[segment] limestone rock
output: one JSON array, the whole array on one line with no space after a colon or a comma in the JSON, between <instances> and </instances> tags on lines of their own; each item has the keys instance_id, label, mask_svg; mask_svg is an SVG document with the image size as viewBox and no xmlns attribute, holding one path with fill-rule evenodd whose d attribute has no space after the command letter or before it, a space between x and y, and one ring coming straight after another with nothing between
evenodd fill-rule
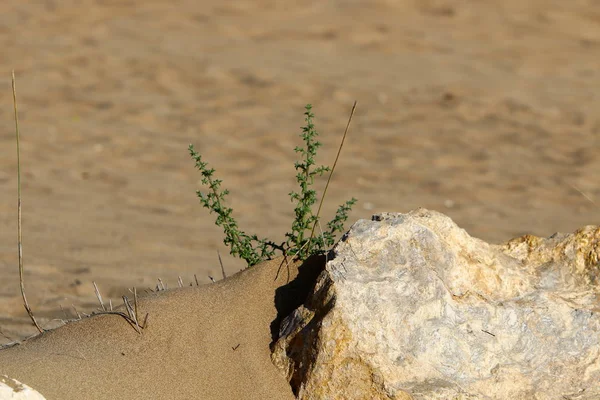
<instances>
[{"instance_id":1,"label":"limestone rock","mask_svg":"<svg viewBox=\"0 0 600 400\"><path fill-rule=\"evenodd\" d=\"M10 378L5 375L0 375L0 400L45 400L45 397L38 392L27 385L20 382L15 379Z\"/></svg>"},{"instance_id":2,"label":"limestone rock","mask_svg":"<svg viewBox=\"0 0 600 400\"><path fill-rule=\"evenodd\" d=\"M273 361L286 375L299 399L516 399L530 400L563 399L600 399L600 285L600 228L588 226L570 235L555 235L546 239L526 235L502 245L492 245L471 237L448 217L436 212L420 209L407 214L385 213L357 222L336 246L306 303L281 322L279 339L273 346Z\"/></svg>"}]
</instances>

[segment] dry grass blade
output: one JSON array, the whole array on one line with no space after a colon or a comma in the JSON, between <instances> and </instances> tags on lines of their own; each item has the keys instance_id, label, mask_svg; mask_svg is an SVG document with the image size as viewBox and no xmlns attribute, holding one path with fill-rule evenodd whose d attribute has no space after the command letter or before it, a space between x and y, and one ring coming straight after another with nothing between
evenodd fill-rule
<instances>
[{"instance_id":1,"label":"dry grass blade","mask_svg":"<svg viewBox=\"0 0 600 400\"><path fill-rule=\"evenodd\" d=\"M18 256L19 270L20 288L23 300L24 306L31 320L40 333L44 331L37 322L29 305L25 294L24 281L23 254L22 249L22 223L21 200L21 185L20 162L20 150L19 131L18 116L16 94L15 78L14 69L12 72L12 89L13 93L14 115L16 135L17 155L17 173L18 195Z\"/></svg>"},{"instance_id":2,"label":"dry grass blade","mask_svg":"<svg viewBox=\"0 0 600 400\"><path fill-rule=\"evenodd\" d=\"M148 325L148 321L149 313L146 313L143 323L141 327L143 328L141 329L146 329L147 325Z\"/></svg>"},{"instance_id":3,"label":"dry grass blade","mask_svg":"<svg viewBox=\"0 0 600 400\"><path fill-rule=\"evenodd\" d=\"M123 301L129 316L129 318L133 323L135 326L137 332L141 334L140 326L139 326L136 313L131 305L127 296L123 296Z\"/></svg>"},{"instance_id":4,"label":"dry grass blade","mask_svg":"<svg viewBox=\"0 0 600 400\"><path fill-rule=\"evenodd\" d=\"M138 302L137 291L135 287L133 288L134 298L134 305L135 317L136 323L138 320Z\"/></svg>"},{"instance_id":5,"label":"dry grass blade","mask_svg":"<svg viewBox=\"0 0 600 400\"><path fill-rule=\"evenodd\" d=\"M129 316L133 321L134 315L131 305L129 303L127 296L122 296L122 299L126 309L128 317Z\"/></svg>"},{"instance_id":6,"label":"dry grass blade","mask_svg":"<svg viewBox=\"0 0 600 400\"><path fill-rule=\"evenodd\" d=\"M142 333L139 327L136 322L131 317L124 313L119 311L99 311L101 312L96 312L91 315L116 315L121 317L125 319L133 328L138 334L142 334Z\"/></svg>"},{"instance_id":7,"label":"dry grass blade","mask_svg":"<svg viewBox=\"0 0 600 400\"><path fill-rule=\"evenodd\" d=\"M291 281L290 280L290 266L288 262L288 256L287 252L284 251L283 255L283 259L279 266L276 274L274 280L275 281L279 278L279 274L284 263L286 264L287 270L287 282Z\"/></svg>"},{"instance_id":8,"label":"dry grass blade","mask_svg":"<svg viewBox=\"0 0 600 400\"><path fill-rule=\"evenodd\" d=\"M67 313L66 314L66 310L63 308L62 304L59 305L61 312L62 310L64 317L65 315L65 321L68 321L70 319Z\"/></svg>"},{"instance_id":9,"label":"dry grass blade","mask_svg":"<svg viewBox=\"0 0 600 400\"><path fill-rule=\"evenodd\" d=\"M574 185L572 184L570 184L571 187L579 193L587 200L591 203L595 205L596 205L596 203L590 196L580 189Z\"/></svg>"},{"instance_id":10,"label":"dry grass blade","mask_svg":"<svg viewBox=\"0 0 600 400\"><path fill-rule=\"evenodd\" d=\"M109 300L109 304L110 310L107 310L104 304L101 299L100 293L95 283L94 284L96 290L96 294L99 299L103 309L100 311L91 313L92 316L99 315L115 315L119 316L123 318L135 329L138 334L142 334L141 329L144 328L139 326L138 319L138 310L137 291L135 287L134 287L132 292L134 296L134 306L131 305L127 296L122 296L125 308L127 313L122 312L113 310L112 302L113 301ZM73 307L79 318L80 320L81 316L74 306ZM145 321L148 317L148 314L146 314ZM91 315L84 315L88 317ZM145 327L146 322L143 323Z\"/></svg>"},{"instance_id":11,"label":"dry grass blade","mask_svg":"<svg viewBox=\"0 0 600 400\"><path fill-rule=\"evenodd\" d=\"M220 265L223 278L224 280L227 277L225 272L224 267L221 256L219 251L217 250L218 257Z\"/></svg>"},{"instance_id":12,"label":"dry grass blade","mask_svg":"<svg viewBox=\"0 0 600 400\"><path fill-rule=\"evenodd\" d=\"M95 293L99 302L101 306L103 311L106 311L106 307L105 306L101 295L98 288L97 284L94 281L93 283Z\"/></svg>"},{"instance_id":13,"label":"dry grass blade","mask_svg":"<svg viewBox=\"0 0 600 400\"><path fill-rule=\"evenodd\" d=\"M80 321L82 318L80 314L74 305L72 303L73 310L74 308L75 313Z\"/></svg>"},{"instance_id":14,"label":"dry grass blade","mask_svg":"<svg viewBox=\"0 0 600 400\"><path fill-rule=\"evenodd\" d=\"M13 340L8 336L1 330L0 331L0 336L4 337L5 338L10 341Z\"/></svg>"},{"instance_id":15,"label":"dry grass blade","mask_svg":"<svg viewBox=\"0 0 600 400\"><path fill-rule=\"evenodd\" d=\"M312 228L310 237L307 243L311 243L320 214L323 203L331 180L337 164L340 155L355 111L357 103L355 100L351 112L337 153L334 163L330 172L328 178L323 194L320 201L316 216L316 220ZM306 253L310 254L310 244Z\"/></svg>"}]
</instances>

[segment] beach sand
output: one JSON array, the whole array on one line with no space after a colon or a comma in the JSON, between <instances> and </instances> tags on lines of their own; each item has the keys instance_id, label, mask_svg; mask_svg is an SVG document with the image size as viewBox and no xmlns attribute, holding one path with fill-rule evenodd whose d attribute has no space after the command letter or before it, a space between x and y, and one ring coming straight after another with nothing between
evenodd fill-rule
<instances>
[{"instance_id":1,"label":"beach sand","mask_svg":"<svg viewBox=\"0 0 600 400\"><path fill-rule=\"evenodd\" d=\"M298 274L298 264L288 264L281 258L244 271L218 283L152 293L139 300L139 315L148 314L147 324L140 335L119 315L100 315L74 322L10 348L0 351L0 372L33 388L49 399L220 399L294 399L291 389L284 377L271 362L269 345L272 340L272 329L279 312L286 314L302 303L323 265L323 260L303 264Z\"/></svg>"}]
</instances>

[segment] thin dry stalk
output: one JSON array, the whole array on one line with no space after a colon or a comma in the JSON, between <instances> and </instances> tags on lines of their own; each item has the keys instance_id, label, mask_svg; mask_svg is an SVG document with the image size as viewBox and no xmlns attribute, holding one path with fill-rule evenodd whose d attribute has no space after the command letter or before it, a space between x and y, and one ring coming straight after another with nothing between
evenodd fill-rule
<instances>
[{"instance_id":1,"label":"thin dry stalk","mask_svg":"<svg viewBox=\"0 0 600 400\"><path fill-rule=\"evenodd\" d=\"M221 256L219 251L217 250L218 257L221 268L221 272L222 272L223 279L226 279L227 276L226 275L224 267Z\"/></svg>"},{"instance_id":2,"label":"thin dry stalk","mask_svg":"<svg viewBox=\"0 0 600 400\"><path fill-rule=\"evenodd\" d=\"M133 289L134 296L135 318L136 322L138 319L138 302L137 291L135 287Z\"/></svg>"},{"instance_id":3,"label":"thin dry stalk","mask_svg":"<svg viewBox=\"0 0 600 400\"><path fill-rule=\"evenodd\" d=\"M75 313L80 321L82 318L80 314L77 310L75 306L72 303L73 310L74 308Z\"/></svg>"},{"instance_id":4,"label":"thin dry stalk","mask_svg":"<svg viewBox=\"0 0 600 400\"><path fill-rule=\"evenodd\" d=\"M194 274L195 282L197 286L199 286L199 282L196 274Z\"/></svg>"},{"instance_id":5,"label":"thin dry stalk","mask_svg":"<svg viewBox=\"0 0 600 400\"><path fill-rule=\"evenodd\" d=\"M596 205L596 203L590 196L580 189L574 185L572 184L570 184L571 187L578 192L586 199L593 204Z\"/></svg>"},{"instance_id":6,"label":"thin dry stalk","mask_svg":"<svg viewBox=\"0 0 600 400\"><path fill-rule=\"evenodd\" d=\"M95 312L91 315L116 315L121 317L125 319L133 328L138 334L142 333L139 327L136 323L131 317L124 313L119 311L98 311L100 312Z\"/></svg>"},{"instance_id":7,"label":"thin dry stalk","mask_svg":"<svg viewBox=\"0 0 600 400\"><path fill-rule=\"evenodd\" d=\"M106 307L105 306L101 295L97 285L94 281L93 284L95 292L95 293L99 302L101 306L103 311L106 311Z\"/></svg>"},{"instance_id":8,"label":"thin dry stalk","mask_svg":"<svg viewBox=\"0 0 600 400\"><path fill-rule=\"evenodd\" d=\"M323 236L323 231L321 225L319 221L317 221L318 223L319 229L321 236L322 238ZM328 262L329 252L325 252L325 264L326 266Z\"/></svg>"},{"instance_id":9,"label":"thin dry stalk","mask_svg":"<svg viewBox=\"0 0 600 400\"><path fill-rule=\"evenodd\" d=\"M141 329L146 329L148 322L149 313L146 313L143 324L141 327L143 328Z\"/></svg>"},{"instance_id":10,"label":"thin dry stalk","mask_svg":"<svg viewBox=\"0 0 600 400\"><path fill-rule=\"evenodd\" d=\"M328 178L323 194L321 198L316 216L316 220L312 228L310 237L307 243L311 243L312 239L314 235L315 229L327 191L335 169L340 155L352 120L354 113L356 108L357 102L355 101L352 108L341 142L333 165ZM307 253L310 254L310 244Z\"/></svg>"},{"instance_id":11,"label":"thin dry stalk","mask_svg":"<svg viewBox=\"0 0 600 400\"><path fill-rule=\"evenodd\" d=\"M65 317L65 321L68 321L70 319L67 313L66 314L66 310L63 307L61 303L59 306Z\"/></svg>"},{"instance_id":12,"label":"thin dry stalk","mask_svg":"<svg viewBox=\"0 0 600 400\"><path fill-rule=\"evenodd\" d=\"M133 321L134 315L133 311L129 303L127 296L122 296L122 299L126 309L128 315Z\"/></svg>"},{"instance_id":13,"label":"thin dry stalk","mask_svg":"<svg viewBox=\"0 0 600 400\"><path fill-rule=\"evenodd\" d=\"M130 318L134 323L136 328L138 328L135 330L139 332L137 333L141 333L141 331L137 320L137 316L136 313L130 303L128 298L124 295L123 298L124 304L126 308Z\"/></svg>"},{"instance_id":14,"label":"thin dry stalk","mask_svg":"<svg viewBox=\"0 0 600 400\"><path fill-rule=\"evenodd\" d=\"M11 340L13 340L8 336L0 329L0 336L4 337L5 338L10 341Z\"/></svg>"},{"instance_id":15,"label":"thin dry stalk","mask_svg":"<svg viewBox=\"0 0 600 400\"><path fill-rule=\"evenodd\" d=\"M288 255L286 251L284 251L283 254L283 259L278 268L274 281L275 281L279 278L279 274L284 263L286 264L288 276L287 277L287 282L289 282L290 278L290 267L288 261Z\"/></svg>"},{"instance_id":16,"label":"thin dry stalk","mask_svg":"<svg viewBox=\"0 0 600 400\"><path fill-rule=\"evenodd\" d=\"M21 185L20 162L20 150L19 131L18 116L16 94L15 75L13 69L12 74L12 89L13 93L14 115L16 135L17 155L18 206L18 256L19 270L20 288L23 300L24 306L31 320L40 333L44 332L36 320L26 298L24 283L24 276L22 244L22 222L21 199Z\"/></svg>"},{"instance_id":17,"label":"thin dry stalk","mask_svg":"<svg viewBox=\"0 0 600 400\"><path fill-rule=\"evenodd\" d=\"M178 276L178 285L181 289L184 286L183 283L181 276Z\"/></svg>"}]
</instances>

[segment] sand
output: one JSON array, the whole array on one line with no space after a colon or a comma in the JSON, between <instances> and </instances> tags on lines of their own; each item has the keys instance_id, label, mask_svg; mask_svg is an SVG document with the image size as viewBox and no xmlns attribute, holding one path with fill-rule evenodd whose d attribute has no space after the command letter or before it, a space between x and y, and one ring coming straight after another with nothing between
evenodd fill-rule
<instances>
[{"instance_id":1,"label":"sand","mask_svg":"<svg viewBox=\"0 0 600 400\"><path fill-rule=\"evenodd\" d=\"M0 351L0 375L4 374L30 386L49 399L206 399L294 399L292 391L282 374L271 363L269 345L272 339L271 327L279 312L286 313L302 302L323 263L315 262L301 266L298 277L298 265L289 265L280 259L243 271L218 283L197 287L189 287L153 293L140 300L140 315L149 314L147 325L140 336L121 316L101 315L74 322L10 348Z\"/></svg>"}]
</instances>

